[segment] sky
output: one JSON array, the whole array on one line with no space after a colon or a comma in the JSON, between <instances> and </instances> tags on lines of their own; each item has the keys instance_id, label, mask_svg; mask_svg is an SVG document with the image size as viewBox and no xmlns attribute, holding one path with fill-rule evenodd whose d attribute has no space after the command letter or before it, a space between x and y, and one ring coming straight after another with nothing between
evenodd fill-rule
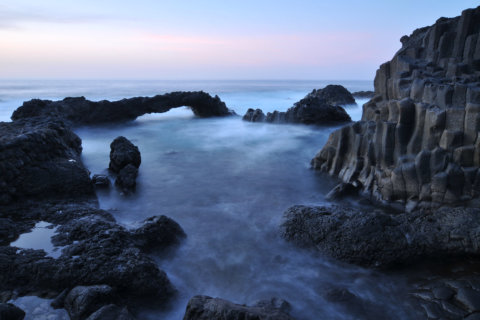
<instances>
[{"instance_id":1,"label":"sky","mask_svg":"<svg viewBox=\"0 0 480 320\"><path fill-rule=\"evenodd\" d=\"M133 1L115 0L1 0L0 5L0 79L198 79L246 79L371 80L380 64L391 59L401 45L398 39L417 28L433 24L440 17L453 17L461 14L462 9L477 7L480 2L467 0L328 0L234 0L137 0Z\"/></svg>"}]
</instances>

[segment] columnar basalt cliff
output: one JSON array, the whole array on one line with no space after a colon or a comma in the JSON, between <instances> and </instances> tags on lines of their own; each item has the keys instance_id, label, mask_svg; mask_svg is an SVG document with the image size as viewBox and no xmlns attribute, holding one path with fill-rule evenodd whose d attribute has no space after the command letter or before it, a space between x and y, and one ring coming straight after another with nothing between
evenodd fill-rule
<instances>
[{"instance_id":1,"label":"columnar basalt cliff","mask_svg":"<svg viewBox=\"0 0 480 320\"><path fill-rule=\"evenodd\" d=\"M375 96L363 106L362 121L348 125L332 133L327 143L312 161L313 167L338 177L344 181L360 183L365 194L382 201L406 203L451 204L468 200L480 196L480 139L478 133L480 129L480 7L464 11L459 18L441 18L432 26L416 30L409 36L401 37L402 47L390 61L380 66L374 81Z\"/></svg>"}]
</instances>

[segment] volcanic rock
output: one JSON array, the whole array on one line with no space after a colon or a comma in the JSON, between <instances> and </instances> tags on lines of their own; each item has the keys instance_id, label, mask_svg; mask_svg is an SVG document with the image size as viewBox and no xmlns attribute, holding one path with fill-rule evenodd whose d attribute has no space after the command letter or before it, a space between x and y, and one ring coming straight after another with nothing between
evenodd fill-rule
<instances>
[{"instance_id":1,"label":"volcanic rock","mask_svg":"<svg viewBox=\"0 0 480 320\"><path fill-rule=\"evenodd\" d=\"M196 296L189 300L183 320L242 320L246 319L271 320L292 320L293 318L284 311L283 304L273 304L270 302L261 302L254 306L248 306L236 304L229 301L218 298L213 298L206 296Z\"/></svg>"},{"instance_id":2,"label":"volcanic rock","mask_svg":"<svg viewBox=\"0 0 480 320\"><path fill-rule=\"evenodd\" d=\"M480 130L480 36L480 7L463 11L461 16L449 19L441 18L432 26L419 29L401 39L402 47L390 61L380 66L374 81L375 96L363 106L362 120L334 131L321 151L312 160L313 168L326 172L346 182L358 181L365 195L383 202L398 202L405 205L410 201L422 202L426 206L460 203L479 196L480 188L480 143L477 137Z\"/></svg>"},{"instance_id":3,"label":"volcanic rock","mask_svg":"<svg viewBox=\"0 0 480 320\"><path fill-rule=\"evenodd\" d=\"M131 121L142 115L149 113L161 113L166 112L173 108L184 106L190 107L195 115L199 117L207 117L228 116L236 113L228 109L218 96L213 97L202 91L198 92L173 92L151 97L138 97L111 102L106 100L96 102L90 101L82 97L68 98L58 101L44 100L34 99L26 102L13 113L11 118L15 121L22 119L37 117L55 117L66 121L74 125L87 125Z\"/></svg>"},{"instance_id":4,"label":"volcanic rock","mask_svg":"<svg viewBox=\"0 0 480 320\"><path fill-rule=\"evenodd\" d=\"M322 99L324 100L326 104L333 105L338 105L355 104L355 100L352 94L344 87L340 85L328 85L322 89L315 89L305 97L310 97Z\"/></svg>"},{"instance_id":5,"label":"volcanic rock","mask_svg":"<svg viewBox=\"0 0 480 320\"><path fill-rule=\"evenodd\" d=\"M271 113L270 112L265 116L262 110L258 109L255 110L249 109L242 119L246 121L256 122L283 123L297 123L322 125L335 124L351 121L351 118L341 106L329 104L324 97L334 100L333 91L337 90L332 90L322 91L328 88L320 90L314 90L304 98L297 102L285 112L275 111ZM339 96L338 100L344 99L344 96Z\"/></svg>"},{"instance_id":6,"label":"volcanic rock","mask_svg":"<svg viewBox=\"0 0 480 320\"><path fill-rule=\"evenodd\" d=\"M25 312L16 306L12 304L8 303L0 303L0 319L5 320L20 320L24 319L25 315Z\"/></svg>"},{"instance_id":7,"label":"volcanic rock","mask_svg":"<svg viewBox=\"0 0 480 320\"><path fill-rule=\"evenodd\" d=\"M106 304L107 305L116 300L113 288L107 285L96 285L94 286L78 286L72 289L66 298L64 304L71 320L83 320Z\"/></svg>"},{"instance_id":8,"label":"volcanic rock","mask_svg":"<svg viewBox=\"0 0 480 320\"><path fill-rule=\"evenodd\" d=\"M21 120L13 122L0 122L0 173L0 204L7 204L17 200L36 199L61 199L85 197L94 197L94 192L88 172L81 162L80 155L82 149L80 138L74 133L62 121L56 121L48 119L41 119Z\"/></svg>"},{"instance_id":9,"label":"volcanic rock","mask_svg":"<svg viewBox=\"0 0 480 320\"><path fill-rule=\"evenodd\" d=\"M341 261L370 267L383 268L412 264L418 261L480 255L480 208L443 208L432 211L419 210L409 213L390 213L379 210L363 210L339 206L323 207L293 206L284 213L284 221L281 228L283 237L301 247L312 248Z\"/></svg>"},{"instance_id":10,"label":"volcanic rock","mask_svg":"<svg viewBox=\"0 0 480 320\"><path fill-rule=\"evenodd\" d=\"M141 156L138 147L133 144L126 137L120 136L115 138L110 145L110 158L109 169L114 172L118 173L126 166L130 164L137 168L141 165Z\"/></svg>"},{"instance_id":11,"label":"volcanic rock","mask_svg":"<svg viewBox=\"0 0 480 320\"><path fill-rule=\"evenodd\" d=\"M141 226L134 230L133 236L136 246L146 251L162 250L170 246L178 244L180 240L186 237L185 233L178 223L172 219L163 215L159 216L153 216L148 218L142 222Z\"/></svg>"},{"instance_id":12,"label":"volcanic rock","mask_svg":"<svg viewBox=\"0 0 480 320\"><path fill-rule=\"evenodd\" d=\"M352 96L356 98L366 98L370 99L374 97L375 95L376 94L372 91L357 91L352 93Z\"/></svg>"}]
</instances>

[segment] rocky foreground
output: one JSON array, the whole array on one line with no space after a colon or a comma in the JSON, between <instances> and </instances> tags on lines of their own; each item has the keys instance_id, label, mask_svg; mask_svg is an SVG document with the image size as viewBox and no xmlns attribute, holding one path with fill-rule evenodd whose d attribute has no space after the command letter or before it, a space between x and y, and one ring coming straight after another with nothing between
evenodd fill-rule
<instances>
[{"instance_id":1,"label":"rocky foreground","mask_svg":"<svg viewBox=\"0 0 480 320\"><path fill-rule=\"evenodd\" d=\"M375 210L334 205L318 207L306 206L294 206L286 210L281 228L283 237L301 247L317 251L339 260L372 268L403 270L409 273L428 262L436 266L418 281L412 284L411 298L426 319L480 319L480 275L478 269L480 254L480 212L478 208L480 189L480 7L464 11L460 17L450 19L441 18L432 26L419 29L401 39L402 47L391 61L382 65L375 76L375 96L363 106L362 120L345 126L333 132L324 147L312 160L312 167L339 179L341 183L328 195L330 199L338 200L358 194L383 205Z\"/></svg>"}]
</instances>

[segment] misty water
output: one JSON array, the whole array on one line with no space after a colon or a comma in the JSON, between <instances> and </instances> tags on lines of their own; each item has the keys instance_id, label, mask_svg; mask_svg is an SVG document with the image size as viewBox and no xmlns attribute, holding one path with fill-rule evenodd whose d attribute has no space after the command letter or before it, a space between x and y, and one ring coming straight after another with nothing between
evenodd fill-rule
<instances>
[{"instance_id":1,"label":"misty water","mask_svg":"<svg viewBox=\"0 0 480 320\"><path fill-rule=\"evenodd\" d=\"M335 127L264 124L243 122L240 117L248 108L261 108L265 111L285 110L312 90L332 83L341 84L351 91L372 90L372 81L82 81L0 81L0 120L7 121L12 111L24 101L33 98L61 99L67 96L82 96L94 100L153 95L178 90L203 90L219 97L240 116L209 119L196 119L188 108L181 108L159 115L147 115L127 124L77 128L76 132L83 140L83 161L92 174L107 173L111 140L122 134L139 147L142 157L136 193L130 196L123 196L115 189L98 193L101 208L109 210L121 224L130 227L150 216L164 214L178 222L187 234L185 241L177 248L166 255L154 257L179 292L167 310L144 313L141 318L182 319L188 299L199 294L224 298L240 304L251 304L258 300L276 297L289 301L293 308L291 314L298 319L358 319L366 315L366 310L373 312L380 318L409 319L414 316L407 302L406 278L402 275L385 274L333 261L315 252L298 249L281 239L279 232L283 211L295 204L326 205L325 195L334 185L334 181L310 169L310 160L320 150ZM364 300L364 307L349 303L333 302L325 297L334 289L347 289ZM361 117L361 105L367 100L358 100L358 105L345 108L355 121Z\"/></svg>"}]
</instances>

